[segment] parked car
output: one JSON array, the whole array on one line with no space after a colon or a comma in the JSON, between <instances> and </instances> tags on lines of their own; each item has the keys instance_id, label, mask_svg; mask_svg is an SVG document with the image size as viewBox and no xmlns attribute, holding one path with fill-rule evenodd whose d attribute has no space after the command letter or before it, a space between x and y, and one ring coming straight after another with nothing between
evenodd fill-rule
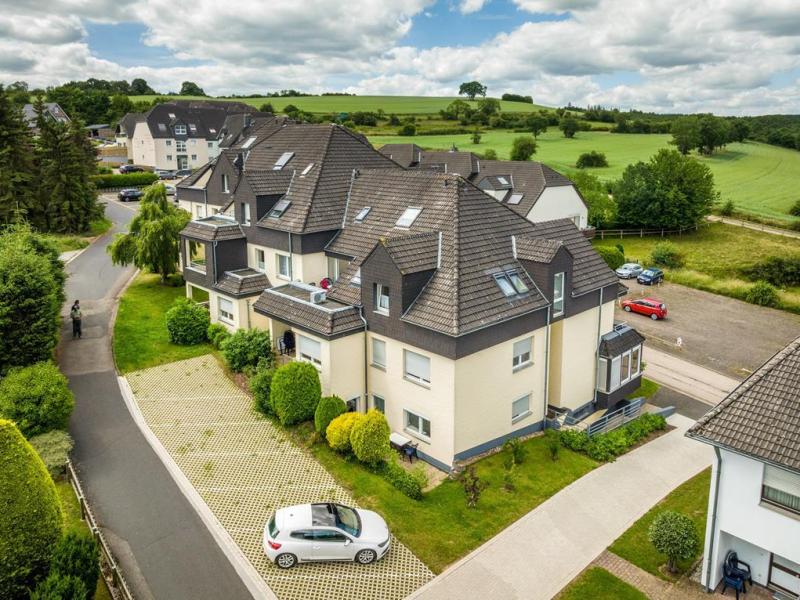
<instances>
[{"instance_id":1,"label":"parked car","mask_svg":"<svg viewBox=\"0 0 800 600\"><path fill-rule=\"evenodd\" d=\"M119 166L119 171L121 174L139 172L143 172L146 170L141 167L134 165L126 165L128 164Z\"/></svg>"},{"instance_id":2,"label":"parked car","mask_svg":"<svg viewBox=\"0 0 800 600\"><path fill-rule=\"evenodd\" d=\"M615 272L617 276L623 279L627 279L634 278L638 277L644 270L642 266L637 263L626 263L617 268Z\"/></svg>"},{"instance_id":3,"label":"parked car","mask_svg":"<svg viewBox=\"0 0 800 600\"><path fill-rule=\"evenodd\" d=\"M165 190L167 196L175 196L176 192L176 188L174 185L170 184L164 184Z\"/></svg>"},{"instance_id":4,"label":"parked car","mask_svg":"<svg viewBox=\"0 0 800 600\"><path fill-rule=\"evenodd\" d=\"M657 299L648 297L639 299L626 299L622 301L622 308L627 312L633 312L649 316L652 320L664 319L667 315L667 308L664 302Z\"/></svg>"},{"instance_id":5,"label":"parked car","mask_svg":"<svg viewBox=\"0 0 800 600\"><path fill-rule=\"evenodd\" d=\"M660 269L652 267L645 269L642 273L638 275L637 280L638 283L646 285L650 285L657 284L663 281L664 277L664 272Z\"/></svg>"},{"instance_id":6,"label":"parked car","mask_svg":"<svg viewBox=\"0 0 800 600\"><path fill-rule=\"evenodd\" d=\"M137 200L143 196L143 192L139 189L135 188L122 189L118 194L118 199L123 202L127 202L131 200Z\"/></svg>"},{"instance_id":7,"label":"parked car","mask_svg":"<svg viewBox=\"0 0 800 600\"><path fill-rule=\"evenodd\" d=\"M175 172L175 178L183 178L187 177L192 174L192 170L190 169L180 169L176 171Z\"/></svg>"},{"instance_id":8,"label":"parked car","mask_svg":"<svg viewBox=\"0 0 800 600\"><path fill-rule=\"evenodd\" d=\"M174 179L176 175L175 174L176 172L172 170L156 170L155 172L159 177L159 179L164 180Z\"/></svg>"},{"instance_id":9,"label":"parked car","mask_svg":"<svg viewBox=\"0 0 800 600\"><path fill-rule=\"evenodd\" d=\"M278 509L265 526L263 537L263 548L268 558L281 568L288 569L302 562L329 561L354 561L360 564L369 564L383 557L390 548L390 537L388 528L382 517L373 511L353 508L334 503L315 503L294 506Z\"/></svg>"}]
</instances>

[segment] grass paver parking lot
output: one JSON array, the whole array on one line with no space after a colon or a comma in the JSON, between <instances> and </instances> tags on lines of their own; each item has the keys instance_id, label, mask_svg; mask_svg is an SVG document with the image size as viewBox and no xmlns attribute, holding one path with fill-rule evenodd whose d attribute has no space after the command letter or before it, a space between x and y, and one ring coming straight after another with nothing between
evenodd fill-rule
<instances>
[{"instance_id":1,"label":"grass paver parking lot","mask_svg":"<svg viewBox=\"0 0 800 600\"><path fill-rule=\"evenodd\" d=\"M127 377L137 405L149 427L265 582L281 600L386 600L403 598L432 578L432 573L411 551L395 538L386 557L374 564L365 566L348 563L303 564L288 571L281 571L267 559L261 547L263 528L270 515L279 507L321 501L335 501L357 506L350 494L308 453L293 443L288 434L252 411L250 398L229 380L213 355L205 355L129 373Z\"/></svg>"}]
</instances>

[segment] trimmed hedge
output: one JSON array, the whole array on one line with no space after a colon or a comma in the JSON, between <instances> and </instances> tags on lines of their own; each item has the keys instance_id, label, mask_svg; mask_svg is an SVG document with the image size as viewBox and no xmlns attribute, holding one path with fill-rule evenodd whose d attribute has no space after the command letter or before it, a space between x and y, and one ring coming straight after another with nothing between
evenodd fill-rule
<instances>
[{"instance_id":1,"label":"trimmed hedge","mask_svg":"<svg viewBox=\"0 0 800 600\"><path fill-rule=\"evenodd\" d=\"M50 564L50 574L57 573L63 577L75 577L82 581L87 591L86 598L91 600L94 596L100 574L99 563L99 552L97 544L90 535L76 531L69 531L61 539L56 546Z\"/></svg>"},{"instance_id":2,"label":"trimmed hedge","mask_svg":"<svg viewBox=\"0 0 800 600\"><path fill-rule=\"evenodd\" d=\"M376 409L371 409L360 419L354 423L350 436L351 447L355 456L360 461L375 466L389 456L390 450L389 438L390 434L390 428L384 414Z\"/></svg>"},{"instance_id":3,"label":"trimmed hedge","mask_svg":"<svg viewBox=\"0 0 800 600\"><path fill-rule=\"evenodd\" d=\"M199 304L185 297L176 299L170 309L166 312L165 319L170 341L179 345L193 345L205 342L210 322L210 316L208 310Z\"/></svg>"},{"instance_id":4,"label":"trimmed hedge","mask_svg":"<svg viewBox=\"0 0 800 600\"><path fill-rule=\"evenodd\" d=\"M134 172L136 173L118 174L103 174L90 176L90 179L98 189L136 187L149 185L159 180L159 176L154 173L148 172Z\"/></svg>"},{"instance_id":5,"label":"trimmed hedge","mask_svg":"<svg viewBox=\"0 0 800 600\"><path fill-rule=\"evenodd\" d=\"M312 419L321 397L321 386L318 372L314 366L307 362L293 361L277 369L272 379L271 387L270 400L272 406L281 423L285 426ZM231 343L230 339L225 348Z\"/></svg>"},{"instance_id":6,"label":"trimmed hedge","mask_svg":"<svg viewBox=\"0 0 800 600\"><path fill-rule=\"evenodd\" d=\"M85 585L81 579L77 577L68 575L66 576L56 572L51 574L36 587L30 594L30 600L82 600L88 598L88 592Z\"/></svg>"},{"instance_id":7,"label":"trimmed hedge","mask_svg":"<svg viewBox=\"0 0 800 600\"><path fill-rule=\"evenodd\" d=\"M40 458L11 421L0 419L0 508L0 600L9 600L27 596L28 592L45 573L50 562L55 545L61 537L63 528L63 517L60 502L53 482Z\"/></svg>"},{"instance_id":8,"label":"trimmed hedge","mask_svg":"<svg viewBox=\"0 0 800 600\"><path fill-rule=\"evenodd\" d=\"M223 340L219 345L227 365L233 372L242 372L248 367L257 367L260 362L267 368L274 366L274 353L271 346L270 332L258 329L240 329L228 337L222 336Z\"/></svg>"},{"instance_id":9,"label":"trimmed hedge","mask_svg":"<svg viewBox=\"0 0 800 600\"><path fill-rule=\"evenodd\" d=\"M605 261L610 268L615 270L623 265L625 261L625 256L618 248L614 247L601 246L596 248L595 249Z\"/></svg>"},{"instance_id":10,"label":"trimmed hedge","mask_svg":"<svg viewBox=\"0 0 800 600\"><path fill-rule=\"evenodd\" d=\"M427 476L423 470L416 468L410 471L406 470L399 464L396 456L389 455L389 459L379 464L375 470L397 489L410 498L416 500L422 499L423 495L422 489L427 485Z\"/></svg>"},{"instance_id":11,"label":"trimmed hedge","mask_svg":"<svg viewBox=\"0 0 800 600\"><path fill-rule=\"evenodd\" d=\"M256 369L256 373L250 378L248 383L250 391L253 395L253 406L256 411L266 415L271 415L275 413L274 407L271 402L271 386L274 375L274 370L269 368Z\"/></svg>"},{"instance_id":12,"label":"trimmed hedge","mask_svg":"<svg viewBox=\"0 0 800 600\"><path fill-rule=\"evenodd\" d=\"M51 476L55 479L59 478L65 474L67 458L74 444L72 439L66 431L56 430L50 432L31 437L28 441L42 460Z\"/></svg>"},{"instance_id":13,"label":"trimmed hedge","mask_svg":"<svg viewBox=\"0 0 800 600\"><path fill-rule=\"evenodd\" d=\"M10 370L5 378L0 381L0 416L14 421L24 435L28 437L57 429L65 429L74 407L74 397L68 386L67 379L52 362L41 362L28 366Z\"/></svg>"},{"instance_id":14,"label":"trimmed hedge","mask_svg":"<svg viewBox=\"0 0 800 600\"><path fill-rule=\"evenodd\" d=\"M602 462L607 462L626 452L634 445L654 431L666 429L666 421L663 416L649 413L645 413L636 419L619 428L606 433L590 436L584 431L565 429L559 430L559 435L562 445L574 451L583 453L595 460Z\"/></svg>"},{"instance_id":15,"label":"trimmed hedge","mask_svg":"<svg viewBox=\"0 0 800 600\"><path fill-rule=\"evenodd\" d=\"M211 323L208 328L207 333L207 338L214 348L218 350L221 348L223 342L231 336L230 331L222 323Z\"/></svg>"},{"instance_id":16,"label":"trimmed hedge","mask_svg":"<svg viewBox=\"0 0 800 600\"><path fill-rule=\"evenodd\" d=\"M326 430L326 438L331 449L341 453L346 453L350 452L352 448L350 439L352 430L356 422L364 416L359 413L355 412L347 412L333 419Z\"/></svg>"},{"instance_id":17,"label":"trimmed hedge","mask_svg":"<svg viewBox=\"0 0 800 600\"><path fill-rule=\"evenodd\" d=\"M346 403L339 397L334 395L321 398L314 415L315 431L324 437L327 429L332 420L340 415L345 413L347 409Z\"/></svg>"}]
</instances>

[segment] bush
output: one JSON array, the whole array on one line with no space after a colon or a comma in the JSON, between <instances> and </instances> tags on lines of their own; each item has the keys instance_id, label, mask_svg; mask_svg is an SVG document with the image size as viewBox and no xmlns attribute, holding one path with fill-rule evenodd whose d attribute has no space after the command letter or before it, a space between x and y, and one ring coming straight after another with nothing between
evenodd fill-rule
<instances>
[{"instance_id":1,"label":"bush","mask_svg":"<svg viewBox=\"0 0 800 600\"><path fill-rule=\"evenodd\" d=\"M577 452L584 452L589 442L590 438L585 432L572 429L560 429L559 434L560 440L563 446Z\"/></svg>"},{"instance_id":2,"label":"bush","mask_svg":"<svg viewBox=\"0 0 800 600\"><path fill-rule=\"evenodd\" d=\"M749 279L753 281L765 281L772 285L780 287L800 285L800 256L770 256L752 266L742 270L743 274Z\"/></svg>"},{"instance_id":3,"label":"bush","mask_svg":"<svg viewBox=\"0 0 800 600\"><path fill-rule=\"evenodd\" d=\"M625 261L625 256L618 248L614 247L600 246L596 248L597 251L611 269L618 269Z\"/></svg>"},{"instance_id":4,"label":"bush","mask_svg":"<svg viewBox=\"0 0 800 600\"><path fill-rule=\"evenodd\" d=\"M95 541L90 535L74 531L68 531L55 547L50 565L50 574L57 573L64 577L75 577L82 581L88 593L85 597L89 599L93 598L100 573L98 547Z\"/></svg>"},{"instance_id":5,"label":"bush","mask_svg":"<svg viewBox=\"0 0 800 600\"><path fill-rule=\"evenodd\" d=\"M576 162L576 167L580 169L594 167L608 167L608 162L604 153L596 151L589 151L591 152L584 153L579 156Z\"/></svg>"},{"instance_id":6,"label":"bush","mask_svg":"<svg viewBox=\"0 0 800 600\"><path fill-rule=\"evenodd\" d=\"M350 438L353 427L358 420L364 416L359 413L355 412L347 412L333 419L326 430L326 437L329 447L334 450L341 453L347 453L352 450Z\"/></svg>"},{"instance_id":7,"label":"bush","mask_svg":"<svg viewBox=\"0 0 800 600\"><path fill-rule=\"evenodd\" d=\"M696 528L692 520L688 516L674 511L669 510L659 513L653 520L648 530L648 538L658 552L666 555L668 560L667 567L670 572L675 573L677 560L694 558L699 548L700 542Z\"/></svg>"},{"instance_id":8,"label":"bush","mask_svg":"<svg viewBox=\"0 0 800 600\"><path fill-rule=\"evenodd\" d=\"M68 386L67 379L52 362L42 362L30 366L12 369L4 379L0 380L0 416L14 421L24 435L28 437L57 429L65 429L74 407L74 397Z\"/></svg>"},{"instance_id":9,"label":"bush","mask_svg":"<svg viewBox=\"0 0 800 600\"><path fill-rule=\"evenodd\" d=\"M192 345L206 342L210 319L209 312L205 307L187 298L183 297L175 300L172 306L166 313L165 318L170 342L181 345Z\"/></svg>"},{"instance_id":10,"label":"bush","mask_svg":"<svg viewBox=\"0 0 800 600\"><path fill-rule=\"evenodd\" d=\"M73 447L73 440L66 431L56 430L50 432L34 436L30 438L29 442L40 457L44 463L52 478L57 479L64 475L67 460L69 453Z\"/></svg>"},{"instance_id":11,"label":"bush","mask_svg":"<svg viewBox=\"0 0 800 600\"><path fill-rule=\"evenodd\" d=\"M283 425L289 425L312 419L321 397L321 387L318 372L314 366L306 362L295 361L287 364L277 369L272 379L270 400L277 416Z\"/></svg>"},{"instance_id":12,"label":"bush","mask_svg":"<svg viewBox=\"0 0 800 600\"><path fill-rule=\"evenodd\" d=\"M249 380L248 384L250 390L254 397L253 406L256 411L266 415L271 415L275 413L274 408L271 402L271 386L274 375L274 370L270 368L259 368L256 372Z\"/></svg>"},{"instance_id":13,"label":"bush","mask_svg":"<svg viewBox=\"0 0 800 600\"><path fill-rule=\"evenodd\" d=\"M383 413L372 408L360 419L354 423L350 436L351 447L354 454L358 460L371 465L375 465L384 460L390 454L390 445L389 440L390 428Z\"/></svg>"},{"instance_id":14,"label":"bush","mask_svg":"<svg viewBox=\"0 0 800 600\"><path fill-rule=\"evenodd\" d=\"M422 490L427 484L427 476L422 468L416 468L411 471L406 470L399 464L396 456L390 455L386 461L380 464L378 471L391 485L400 491L405 495L415 500L420 500L423 496Z\"/></svg>"},{"instance_id":15,"label":"bush","mask_svg":"<svg viewBox=\"0 0 800 600\"><path fill-rule=\"evenodd\" d=\"M789 211L789 215L790 214L794 216L800 217L800 200L798 200L790 207Z\"/></svg>"},{"instance_id":16,"label":"bush","mask_svg":"<svg viewBox=\"0 0 800 600\"><path fill-rule=\"evenodd\" d=\"M482 480L477 475L475 465L470 465L460 474L459 478L465 491L467 506L469 508L475 508L483 491L489 484Z\"/></svg>"},{"instance_id":17,"label":"bush","mask_svg":"<svg viewBox=\"0 0 800 600\"><path fill-rule=\"evenodd\" d=\"M495 150L493 149L489 149L484 152L483 156L484 160L497 160L497 154Z\"/></svg>"},{"instance_id":18,"label":"bush","mask_svg":"<svg viewBox=\"0 0 800 600\"><path fill-rule=\"evenodd\" d=\"M339 396L333 396L322 397L315 411L314 418L315 429L323 438L331 421L340 415L346 412L347 408L346 403Z\"/></svg>"},{"instance_id":19,"label":"bush","mask_svg":"<svg viewBox=\"0 0 800 600\"><path fill-rule=\"evenodd\" d=\"M652 261L656 264L670 268L681 268L684 264L684 257L676 245L666 240L655 245L652 251L651 256Z\"/></svg>"},{"instance_id":20,"label":"bush","mask_svg":"<svg viewBox=\"0 0 800 600\"><path fill-rule=\"evenodd\" d=\"M234 372L242 372L247 367L256 367L259 363L260 359L264 359L264 366L270 369L274 364L274 353L272 349L270 336L269 332L258 329L239 329L232 335L223 339L220 347L227 366Z\"/></svg>"},{"instance_id":21,"label":"bush","mask_svg":"<svg viewBox=\"0 0 800 600\"><path fill-rule=\"evenodd\" d=\"M399 128L398 135L403 136L414 136L416 133L416 125L408 123Z\"/></svg>"},{"instance_id":22,"label":"bush","mask_svg":"<svg viewBox=\"0 0 800 600\"><path fill-rule=\"evenodd\" d=\"M223 342L231 336L230 331L222 323L211 323L207 330L207 338L214 348L218 350L221 348Z\"/></svg>"},{"instance_id":23,"label":"bush","mask_svg":"<svg viewBox=\"0 0 800 600\"><path fill-rule=\"evenodd\" d=\"M508 438L503 445L503 450L509 454L509 462L518 465L524 461L527 452L521 440L517 438Z\"/></svg>"},{"instance_id":24,"label":"bush","mask_svg":"<svg viewBox=\"0 0 800 600\"><path fill-rule=\"evenodd\" d=\"M758 281L745 293L745 300L750 303L762 306L771 307L777 307L780 302L777 290L772 285L765 281Z\"/></svg>"},{"instance_id":25,"label":"bush","mask_svg":"<svg viewBox=\"0 0 800 600\"><path fill-rule=\"evenodd\" d=\"M537 145L536 140L531 136L523 136L513 139L512 146L510 157L511 161L527 161L536 153Z\"/></svg>"},{"instance_id":26,"label":"bush","mask_svg":"<svg viewBox=\"0 0 800 600\"><path fill-rule=\"evenodd\" d=\"M725 216L732 216L735 211L735 205L733 201L729 199L720 209L720 215Z\"/></svg>"},{"instance_id":27,"label":"bush","mask_svg":"<svg viewBox=\"0 0 800 600\"><path fill-rule=\"evenodd\" d=\"M89 597L85 584L80 578L73 576L65 576L56 572L51 574L36 587L30 594L30 600L82 600Z\"/></svg>"},{"instance_id":28,"label":"bush","mask_svg":"<svg viewBox=\"0 0 800 600\"><path fill-rule=\"evenodd\" d=\"M624 453L631 447L655 431L662 430L666 427L666 420L660 415L645 413L636 419L621 427L606 433L590 436L584 431L565 429L560 430L558 436L562 445L577 452L582 452L594 460L601 462L607 462Z\"/></svg>"},{"instance_id":29,"label":"bush","mask_svg":"<svg viewBox=\"0 0 800 600\"><path fill-rule=\"evenodd\" d=\"M105 174L90 176L90 179L98 189L136 187L149 185L159 180L159 176L151 172L134 172L136 173L114 174Z\"/></svg>"},{"instance_id":30,"label":"bush","mask_svg":"<svg viewBox=\"0 0 800 600\"><path fill-rule=\"evenodd\" d=\"M55 545L62 535L63 518L59 500L55 487L42 461L12 422L0 419L0 508L0 599L5 600L23 597L45 573Z\"/></svg>"},{"instance_id":31,"label":"bush","mask_svg":"<svg viewBox=\"0 0 800 600\"><path fill-rule=\"evenodd\" d=\"M557 461L559 458L561 443L558 434L552 430L548 430L545 434L547 438L547 445L550 456L552 461Z\"/></svg>"}]
</instances>

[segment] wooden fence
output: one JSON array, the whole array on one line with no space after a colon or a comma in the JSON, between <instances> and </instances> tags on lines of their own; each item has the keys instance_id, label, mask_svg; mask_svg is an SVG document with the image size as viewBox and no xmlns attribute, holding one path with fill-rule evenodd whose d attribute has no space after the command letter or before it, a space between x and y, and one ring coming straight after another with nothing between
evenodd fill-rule
<instances>
[{"instance_id":1,"label":"wooden fence","mask_svg":"<svg viewBox=\"0 0 800 600\"><path fill-rule=\"evenodd\" d=\"M682 234L696 231L701 227L705 226L705 224L701 224L679 229L612 229L600 229L596 230L594 238L599 237L600 239L611 238L620 238L634 236L642 237L649 236L658 236L663 237Z\"/></svg>"}]
</instances>

